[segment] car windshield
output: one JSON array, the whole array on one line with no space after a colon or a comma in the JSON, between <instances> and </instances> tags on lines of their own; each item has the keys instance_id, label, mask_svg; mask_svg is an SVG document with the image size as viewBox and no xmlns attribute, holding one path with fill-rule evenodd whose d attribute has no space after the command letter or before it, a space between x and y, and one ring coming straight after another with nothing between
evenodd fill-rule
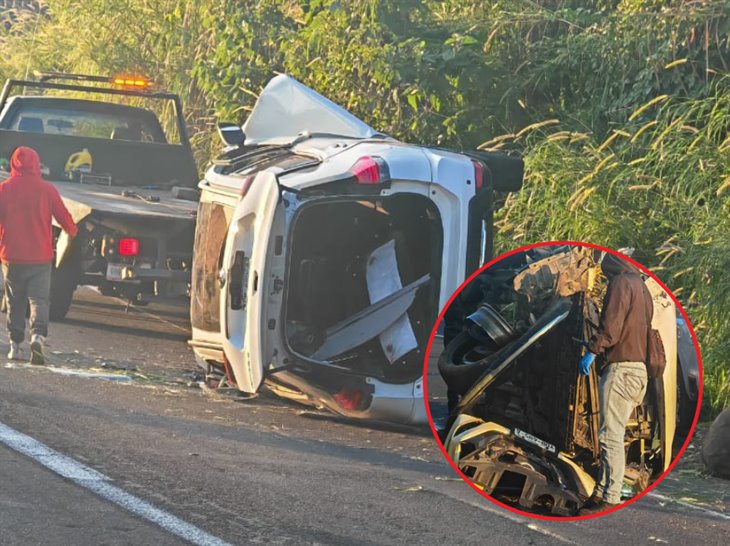
<instances>
[{"instance_id":1,"label":"car windshield","mask_svg":"<svg viewBox=\"0 0 730 546\"><path fill-rule=\"evenodd\" d=\"M167 142L157 119L153 116L139 116L135 110L111 112L92 111L71 107L52 107L34 104L22 104L15 113L10 125L11 130L49 134L146 142Z\"/></svg>"}]
</instances>

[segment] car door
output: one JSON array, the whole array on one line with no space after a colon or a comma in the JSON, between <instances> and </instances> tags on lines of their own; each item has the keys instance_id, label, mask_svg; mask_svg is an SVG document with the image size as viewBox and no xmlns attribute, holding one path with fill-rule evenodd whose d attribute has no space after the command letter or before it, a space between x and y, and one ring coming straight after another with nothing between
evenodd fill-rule
<instances>
[{"instance_id":1,"label":"car door","mask_svg":"<svg viewBox=\"0 0 730 546\"><path fill-rule=\"evenodd\" d=\"M264 371L269 355L265 354L267 343L265 336L275 333L265 327L266 276L268 250L274 216L280 197L278 182L276 176L269 172L260 172L255 177L244 182L241 199L236 206L226 239L222 267L220 273L222 296L220 300L221 328L223 335L223 347L226 359L230 365L239 389L244 392L255 393L263 382Z\"/></svg>"},{"instance_id":2,"label":"car door","mask_svg":"<svg viewBox=\"0 0 730 546\"><path fill-rule=\"evenodd\" d=\"M672 459L673 440L676 426L677 396L677 337L676 308L671 298L661 285L651 276L644 281L653 299L653 307L652 328L659 331L665 351L666 359L666 367L661 381L651 380L650 385L657 389L657 410L662 447L663 467L666 471Z\"/></svg>"}]
</instances>

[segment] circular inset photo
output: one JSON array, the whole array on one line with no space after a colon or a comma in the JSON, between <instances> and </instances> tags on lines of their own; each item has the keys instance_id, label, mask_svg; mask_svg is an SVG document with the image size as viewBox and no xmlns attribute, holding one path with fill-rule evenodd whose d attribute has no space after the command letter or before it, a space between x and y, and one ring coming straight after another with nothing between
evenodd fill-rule
<instances>
[{"instance_id":1,"label":"circular inset photo","mask_svg":"<svg viewBox=\"0 0 730 546\"><path fill-rule=\"evenodd\" d=\"M552 519L588 518L614 511L648 492L670 471L686 447L698 417L702 391L701 358L693 330L679 302L657 277L629 257L631 249L620 252L582 242L548 242L516 249L493 260L470 277L449 300L432 332L424 366L426 408L434 435L448 461L467 483L491 501L520 514Z\"/></svg>"}]
</instances>

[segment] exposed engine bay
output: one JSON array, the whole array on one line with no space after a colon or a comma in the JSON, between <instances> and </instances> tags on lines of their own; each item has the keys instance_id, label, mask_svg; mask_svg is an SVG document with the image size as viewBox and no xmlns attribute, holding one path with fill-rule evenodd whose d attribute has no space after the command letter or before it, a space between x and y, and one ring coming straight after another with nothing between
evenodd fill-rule
<instances>
[{"instance_id":1,"label":"exposed engine bay","mask_svg":"<svg viewBox=\"0 0 730 546\"><path fill-rule=\"evenodd\" d=\"M599 468L599 387L601 362L586 376L578 374L578 363L584 351L581 341L588 340L598 326L606 283L598 266L603 252L580 246L550 246L515 254L483 271L461 294L448 314L446 327L452 331L438 365L450 391L460 399L449 415L445 445L453 461L470 480L496 500L525 511L560 516L573 516L592 492ZM627 499L644 490L666 467L671 453L671 439L667 452L664 386L662 379L650 381L643 403L634 409L626 429L625 442L627 462L622 495Z\"/></svg>"}]
</instances>

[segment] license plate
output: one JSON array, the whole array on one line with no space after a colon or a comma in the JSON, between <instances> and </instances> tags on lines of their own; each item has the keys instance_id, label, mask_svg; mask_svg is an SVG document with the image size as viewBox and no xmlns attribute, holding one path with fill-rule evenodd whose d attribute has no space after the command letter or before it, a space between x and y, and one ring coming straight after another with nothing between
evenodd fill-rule
<instances>
[{"instance_id":1,"label":"license plate","mask_svg":"<svg viewBox=\"0 0 730 546\"><path fill-rule=\"evenodd\" d=\"M120 281L124 280L123 275L123 270L125 266L121 265L109 264L107 266L106 279L112 281Z\"/></svg>"},{"instance_id":2,"label":"license plate","mask_svg":"<svg viewBox=\"0 0 730 546\"><path fill-rule=\"evenodd\" d=\"M531 444L539 447L552 453L556 453L557 451L555 446L522 430L515 428L513 432L514 436L523 440Z\"/></svg>"}]
</instances>

